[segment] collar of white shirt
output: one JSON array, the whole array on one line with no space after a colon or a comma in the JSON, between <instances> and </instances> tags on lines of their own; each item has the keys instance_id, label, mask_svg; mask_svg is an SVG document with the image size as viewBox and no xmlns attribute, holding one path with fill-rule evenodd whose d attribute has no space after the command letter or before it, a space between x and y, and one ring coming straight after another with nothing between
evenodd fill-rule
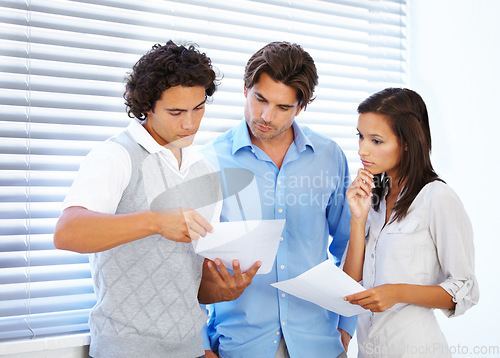
<instances>
[{"instance_id":1,"label":"collar of white shirt","mask_svg":"<svg viewBox=\"0 0 500 358\"><path fill-rule=\"evenodd\" d=\"M188 173L189 167L203 158L196 147L191 145L191 146L181 149L182 153L182 160L180 169L178 165L177 160L171 151L163 146L159 145L138 120L134 120L128 125L127 129L132 136L137 142L140 145L151 154L158 153L161 159L165 161L173 171L184 178Z\"/></svg>"}]
</instances>

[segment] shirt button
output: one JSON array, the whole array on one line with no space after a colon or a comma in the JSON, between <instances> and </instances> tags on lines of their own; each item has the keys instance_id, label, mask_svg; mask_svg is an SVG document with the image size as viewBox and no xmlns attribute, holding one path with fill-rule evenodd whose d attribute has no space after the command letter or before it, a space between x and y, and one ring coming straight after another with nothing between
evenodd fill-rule
<instances>
[{"instance_id":1,"label":"shirt button","mask_svg":"<svg viewBox=\"0 0 500 358\"><path fill-rule=\"evenodd\" d=\"M280 334L279 330L277 333L276 331L276 335L279 336Z\"/></svg>"},{"instance_id":2,"label":"shirt button","mask_svg":"<svg viewBox=\"0 0 500 358\"><path fill-rule=\"evenodd\" d=\"M285 239L282 237L280 237L280 241L283 241Z\"/></svg>"},{"instance_id":3,"label":"shirt button","mask_svg":"<svg viewBox=\"0 0 500 358\"><path fill-rule=\"evenodd\" d=\"M286 267L283 265L281 265L280 268L283 269Z\"/></svg>"},{"instance_id":4,"label":"shirt button","mask_svg":"<svg viewBox=\"0 0 500 358\"><path fill-rule=\"evenodd\" d=\"M284 211L280 208L279 210L278 208L278 212L281 213Z\"/></svg>"},{"instance_id":5,"label":"shirt button","mask_svg":"<svg viewBox=\"0 0 500 358\"><path fill-rule=\"evenodd\" d=\"M281 181L279 179L277 182L278 185L281 185Z\"/></svg>"},{"instance_id":6,"label":"shirt button","mask_svg":"<svg viewBox=\"0 0 500 358\"><path fill-rule=\"evenodd\" d=\"M287 294L283 293L281 294L282 298L285 298L287 296L285 295Z\"/></svg>"},{"instance_id":7,"label":"shirt button","mask_svg":"<svg viewBox=\"0 0 500 358\"><path fill-rule=\"evenodd\" d=\"M277 340L274 340L275 345L277 342Z\"/></svg>"},{"instance_id":8,"label":"shirt button","mask_svg":"<svg viewBox=\"0 0 500 358\"><path fill-rule=\"evenodd\" d=\"M285 326L285 322L282 322L282 326Z\"/></svg>"}]
</instances>

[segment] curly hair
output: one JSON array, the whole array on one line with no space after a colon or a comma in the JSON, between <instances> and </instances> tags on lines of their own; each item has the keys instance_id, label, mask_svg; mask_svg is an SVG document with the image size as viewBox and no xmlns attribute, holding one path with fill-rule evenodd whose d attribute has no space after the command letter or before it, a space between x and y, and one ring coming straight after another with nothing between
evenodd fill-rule
<instances>
[{"instance_id":1,"label":"curly hair","mask_svg":"<svg viewBox=\"0 0 500 358\"><path fill-rule=\"evenodd\" d=\"M164 91L172 87L179 86L191 87L196 86L203 86L207 97L213 96L219 83L209 57L199 52L194 44L185 45L176 45L171 39L165 45L157 44L153 45L151 50L142 56L125 78L125 88L124 96L128 117L144 120L147 116L147 112L152 110Z\"/></svg>"},{"instance_id":2,"label":"curly hair","mask_svg":"<svg viewBox=\"0 0 500 358\"><path fill-rule=\"evenodd\" d=\"M248 61L245 68L244 83L246 88L251 88L258 82L262 73L266 73L275 81L280 82L297 90L297 97L300 107L306 108L308 104L314 100L313 95L315 87L318 83L318 78L317 71L313 58L300 45L282 41L284 42L272 42L266 45L254 54Z\"/></svg>"}]
</instances>

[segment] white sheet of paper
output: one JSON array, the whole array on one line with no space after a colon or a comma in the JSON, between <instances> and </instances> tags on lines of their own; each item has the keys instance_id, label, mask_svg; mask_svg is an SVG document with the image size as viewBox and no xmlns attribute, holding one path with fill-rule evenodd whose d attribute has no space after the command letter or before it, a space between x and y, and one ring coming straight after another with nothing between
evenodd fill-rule
<instances>
[{"instance_id":1,"label":"white sheet of paper","mask_svg":"<svg viewBox=\"0 0 500 358\"><path fill-rule=\"evenodd\" d=\"M368 312L360 306L352 304L343 300L345 296L366 290L360 285L334 264L332 260L327 260L322 263L294 278L272 284L276 288L300 298L314 303L326 309L347 317Z\"/></svg>"},{"instance_id":2,"label":"white sheet of paper","mask_svg":"<svg viewBox=\"0 0 500 358\"><path fill-rule=\"evenodd\" d=\"M256 274L265 274L271 271L277 252L281 236L285 223L284 219L278 220L255 220L232 222L224 222L212 224L214 229L212 233L200 238L195 245L195 252L206 258L213 260L219 258L227 268L232 269L232 262L235 258L239 260L242 272L246 271L250 268L258 261L263 262Z\"/></svg>"}]
</instances>

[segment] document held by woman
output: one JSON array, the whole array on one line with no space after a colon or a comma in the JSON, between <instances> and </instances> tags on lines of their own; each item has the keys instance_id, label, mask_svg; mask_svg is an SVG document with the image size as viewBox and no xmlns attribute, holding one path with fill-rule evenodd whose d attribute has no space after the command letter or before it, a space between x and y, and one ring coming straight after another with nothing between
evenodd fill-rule
<instances>
[{"instance_id":1,"label":"document held by woman","mask_svg":"<svg viewBox=\"0 0 500 358\"><path fill-rule=\"evenodd\" d=\"M278 289L305 300L309 301L329 310L346 317L369 312L358 305L354 305L344 300L345 296L365 290L359 283L355 281L334 264L332 260L327 260L295 278L271 284Z\"/></svg>"}]
</instances>

